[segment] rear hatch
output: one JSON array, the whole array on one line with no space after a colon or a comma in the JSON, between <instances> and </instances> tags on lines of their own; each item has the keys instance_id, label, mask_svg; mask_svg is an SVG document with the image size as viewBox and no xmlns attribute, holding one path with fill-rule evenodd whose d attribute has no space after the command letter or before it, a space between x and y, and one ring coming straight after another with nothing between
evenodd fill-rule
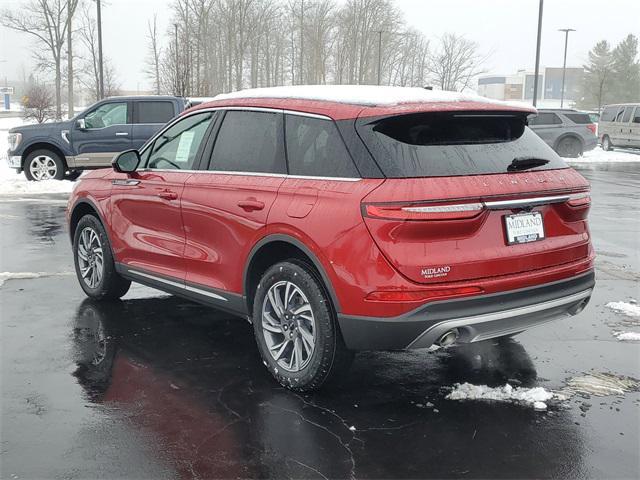
<instances>
[{"instance_id":1,"label":"rear hatch","mask_svg":"<svg viewBox=\"0 0 640 480\"><path fill-rule=\"evenodd\" d=\"M399 272L412 281L427 284L462 281L526 272L574 262L589 255L589 235L586 219L590 203L587 183L581 175L566 166L557 154L526 126L526 112L508 111L458 111L453 112L423 113L358 118L356 125L357 131L371 152L387 179L363 200L362 209L364 220L378 247Z\"/></svg>"}]
</instances>

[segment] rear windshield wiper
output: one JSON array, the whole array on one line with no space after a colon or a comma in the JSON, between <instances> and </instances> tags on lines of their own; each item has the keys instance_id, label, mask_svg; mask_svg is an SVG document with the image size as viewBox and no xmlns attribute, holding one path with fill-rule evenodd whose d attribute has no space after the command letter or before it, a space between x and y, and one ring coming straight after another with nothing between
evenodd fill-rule
<instances>
[{"instance_id":1,"label":"rear windshield wiper","mask_svg":"<svg viewBox=\"0 0 640 480\"><path fill-rule=\"evenodd\" d=\"M507 168L507 171L519 171L537 167L542 166L550 162L548 160L540 158L530 157L516 157Z\"/></svg>"}]
</instances>

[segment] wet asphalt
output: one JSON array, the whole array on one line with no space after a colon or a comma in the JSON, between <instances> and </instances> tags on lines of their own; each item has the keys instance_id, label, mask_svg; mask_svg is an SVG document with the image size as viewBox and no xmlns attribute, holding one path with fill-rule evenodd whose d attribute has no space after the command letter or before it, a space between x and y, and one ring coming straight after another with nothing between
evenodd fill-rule
<instances>
[{"instance_id":1,"label":"wet asphalt","mask_svg":"<svg viewBox=\"0 0 640 480\"><path fill-rule=\"evenodd\" d=\"M640 163L582 169L593 186L591 226L597 253L597 286L589 306L579 316L554 322L509 339L438 351L360 353L343 385L308 395L297 395L276 385L259 359L248 322L144 287L135 287L122 302L98 303L86 299L76 281L64 218L64 196L35 196L30 199L0 198L0 272L42 272L41 278L9 279L0 288L1 385L0 478L9 478L484 478L637 478L640 474L640 393L597 397L584 393L550 405L547 412L535 412L530 406L475 401L461 402L444 399L450 387L460 382L498 386L506 384L561 390L570 378L593 371L640 378L640 343L618 341L611 332L622 329L638 331L638 324L604 306L608 302L640 298Z\"/></svg>"}]
</instances>

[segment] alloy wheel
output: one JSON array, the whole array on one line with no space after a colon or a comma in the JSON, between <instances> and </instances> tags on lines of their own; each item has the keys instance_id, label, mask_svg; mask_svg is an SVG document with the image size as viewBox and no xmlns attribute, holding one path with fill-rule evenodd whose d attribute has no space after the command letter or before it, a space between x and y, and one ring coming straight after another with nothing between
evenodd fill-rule
<instances>
[{"instance_id":1,"label":"alloy wheel","mask_svg":"<svg viewBox=\"0 0 640 480\"><path fill-rule=\"evenodd\" d=\"M315 348L316 330L314 314L309 301L303 291L294 283L287 281L280 281L270 287L264 299L262 309L262 329L266 345L273 359L285 370L291 372L297 372L303 369L310 361Z\"/></svg>"},{"instance_id":2,"label":"alloy wheel","mask_svg":"<svg viewBox=\"0 0 640 480\"><path fill-rule=\"evenodd\" d=\"M50 157L46 155L38 155L32 159L29 166L29 170L34 180L39 181L53 179L56 177L58 167L57 166L55 161Z\"/></svg>"},{"instance_id":3,"label":"alloy wheel","mask_svg":"<svg viewBox=\"0 0 640 480\"><path fill-rule=\"evenodd\" d=\"M78 239L77 255L79 268L82 279L88 287L94 289L98 287L102 279L104 270L104 259L103 250L98 233L92 227L85 227L82 231Z\"/></svg>"}]
</instances>

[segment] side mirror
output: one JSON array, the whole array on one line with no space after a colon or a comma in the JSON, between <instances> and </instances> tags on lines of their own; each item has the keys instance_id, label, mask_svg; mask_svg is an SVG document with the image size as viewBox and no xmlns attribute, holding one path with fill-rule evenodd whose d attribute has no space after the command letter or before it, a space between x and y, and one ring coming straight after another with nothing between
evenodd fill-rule
<instances>
[{"instance_id":1,"label":"side mirror","mask_svg":"<svg viewBox=\"0 0 640 480\"><path fill-rule=\"evenodd\" d=\"M76 127L81 130L86 130L86 126L85 119L83 118L79 119L78 119L76 123Z\"/></svg>"},{"instance_id":2,"label":"side mirror","mask_svg":"<svg viewBox=\"0 0 640 480\"><path fill-rule=\"evenodd\" d=\"M127 150L115 156L112 162L112 166L115 171L121 173L131 173L136 171L141 159L139 152L136 150Z\"/></svg>"}]
</instances>

